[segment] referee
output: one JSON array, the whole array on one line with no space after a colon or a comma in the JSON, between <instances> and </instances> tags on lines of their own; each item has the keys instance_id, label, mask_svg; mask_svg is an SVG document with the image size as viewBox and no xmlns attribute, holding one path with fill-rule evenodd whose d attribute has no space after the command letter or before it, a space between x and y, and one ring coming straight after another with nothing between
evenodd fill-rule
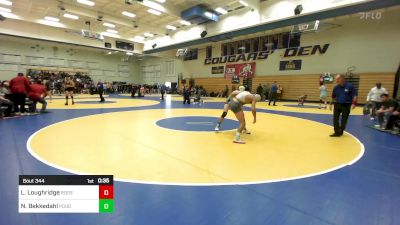
<instances>
[{"instance_id":1,"label":"referee","mask_svg":"<svg viewBox=\"0 0 400 225\"><path fill-rule=\"evenodd\" d=\"M343 135L351 109L355 109L357 102L357 92L352 84L348 83L343 75L339 74L336 77L336 85L333 90L332 95L332 100L329 109L332 110L332 104L334 104L333 122L334 126L334 133L329 136L334 137L339 137ZM339 124L340 114L341 116L341 123Z\"/></svg>"}]
</instances>

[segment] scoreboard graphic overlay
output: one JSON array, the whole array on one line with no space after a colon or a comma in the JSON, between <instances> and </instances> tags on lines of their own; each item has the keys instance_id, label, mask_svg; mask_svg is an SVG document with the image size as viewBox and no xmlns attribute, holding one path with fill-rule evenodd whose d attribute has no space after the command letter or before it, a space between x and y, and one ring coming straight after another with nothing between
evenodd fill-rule
<instances>
[{"instance_id":1,"label":"scoreboard graphic overlay","mask_svg":"<svg viewBox=\"0 0 400 225\"><path fill-rule=\"evenodd\" d=\"M112 213L114 210L114 200L113 175L55 175L19 175L19 213Z\"/></svg>"}]
</instances>

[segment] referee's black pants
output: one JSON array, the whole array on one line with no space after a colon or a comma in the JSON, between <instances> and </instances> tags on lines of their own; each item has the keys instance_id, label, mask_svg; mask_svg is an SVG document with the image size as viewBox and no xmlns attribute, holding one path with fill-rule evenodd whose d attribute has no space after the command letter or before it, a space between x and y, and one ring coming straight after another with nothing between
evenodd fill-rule
<instances>
[{"instance_id":1,"label":"referee's black pants","mask_svg":"<svg viewBox=\"0 0 400 225\"><path fill-rule=\"evenodd\" d=\"M349 115L350 115L351 108L351 104L341 103L335 103L334 106L334 110L333 121L335 134L342 134L346 127ZM339 124L339 122L340 118L341 120Z\"/></svg>"},{"instance_id":2,"label":"referee's black pants","mask_svg":"<svg viewBox=\"0 0 400 225\"><path fill-rule=\"evenodd\" d=\"M105 100L103 96L104 90L100 89L97 91L99 92L100 102L105 102Z\"/></svg>"}]
</instances>

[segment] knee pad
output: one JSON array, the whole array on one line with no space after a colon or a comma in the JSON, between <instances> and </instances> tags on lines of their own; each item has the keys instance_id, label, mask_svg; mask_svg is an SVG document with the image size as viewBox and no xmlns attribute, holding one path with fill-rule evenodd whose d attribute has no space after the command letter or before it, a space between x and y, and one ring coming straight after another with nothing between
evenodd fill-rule
<instances>
[{"instance_id":1,"label":"knee pad","mask_svg":"<svg viewBox=\"0 0 400 225\"><path fill-rule=\"evenodd\" d=\"M223 118L225 118L227 116L227 112L223 112L221 116Z\"/></svg>"}]
</instances>

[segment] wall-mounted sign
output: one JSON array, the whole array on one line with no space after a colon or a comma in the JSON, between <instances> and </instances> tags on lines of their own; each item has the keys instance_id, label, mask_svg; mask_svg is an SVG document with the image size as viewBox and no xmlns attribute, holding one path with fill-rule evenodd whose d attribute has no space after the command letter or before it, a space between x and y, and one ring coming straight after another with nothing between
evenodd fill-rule
<instances>
[{"instance_id":1,"label":"wall-mounted sign","mask_svg":"<svg viewBox=\"0 0 400 225\"><path fill-rule=\"evenodd\" d=\"M305 56L316 55L317 53L321 55L322 55L326 53L330 45L331 44L326 44L322 46L321 45L307 46L300 47L294 48L289 48L285 49L285 51L283 57L288 57Z\"/></svg>"},{"instance_id":2,"label":"wall-mounted sign","mask_svg":"<svg viewBox=\"0 0 400 225\"><path fill-rule=\"evenodd\" d=\"M234 63L232 62L246 61L263 60L267 59L269 55L273 53L275 51L263 51L261 52L257 52L245 54L241 54L226 56L219 57L213 58L206 58L204 62L205 65L215 64Z\"/></svg>"},{"instance_id":3,"label":"wall-mounted sign","mask_svg":"<svg viewBox=\"0 0 400 225\"><path fill-rule=\"evenodd\" d=\"M224 71L225 67L223 66L215 66L217 67L212 67L212 74L224 74Z\"/></svg>"},{"instance_id":4,"label":"wall-mounted sign","mask_svg":"<svg viewBox=\"0 0 400 225\"><path fill-rule=\"evenodd\" d=\"M252 63L234 64L230 64L226 65L225 72L225 78L231 78L235 76L240 77L249 78L253 78L255 74L256 64L256 62L250 62Z\"/></svg>"},{"instance_id":5,"label":"wall-mounted sign","mask_svg":"<svg viewBox=\"0 0 400 225\"><path fill-rule=\"evenodd\" d=\"M205 65L212 65L219 64L232 63L241 61L248 62L246 61L267 60L268 56L274 53L274 50L267 50L269 51L253 52L254 53L241 54L211 58L207 58L203 61ZM296 57L316 55L317 54L322 55L326 53L330 46L330 44L323 44L325 45L303 46L304 47L289 48L285 49L282 57L286 58L289 57Z\"/></svg>"},{"instance_id":6,"label":"wall-mounted sign","mask_svg":"<svg viewBox=\"0 0 400 225\"><path fill-rule=\"evenodd\" d=\"M293 70L301 70L302 64L302 60L290 60L288 61L280 61L280 71Z\"/></svg>"}]
</instances>

